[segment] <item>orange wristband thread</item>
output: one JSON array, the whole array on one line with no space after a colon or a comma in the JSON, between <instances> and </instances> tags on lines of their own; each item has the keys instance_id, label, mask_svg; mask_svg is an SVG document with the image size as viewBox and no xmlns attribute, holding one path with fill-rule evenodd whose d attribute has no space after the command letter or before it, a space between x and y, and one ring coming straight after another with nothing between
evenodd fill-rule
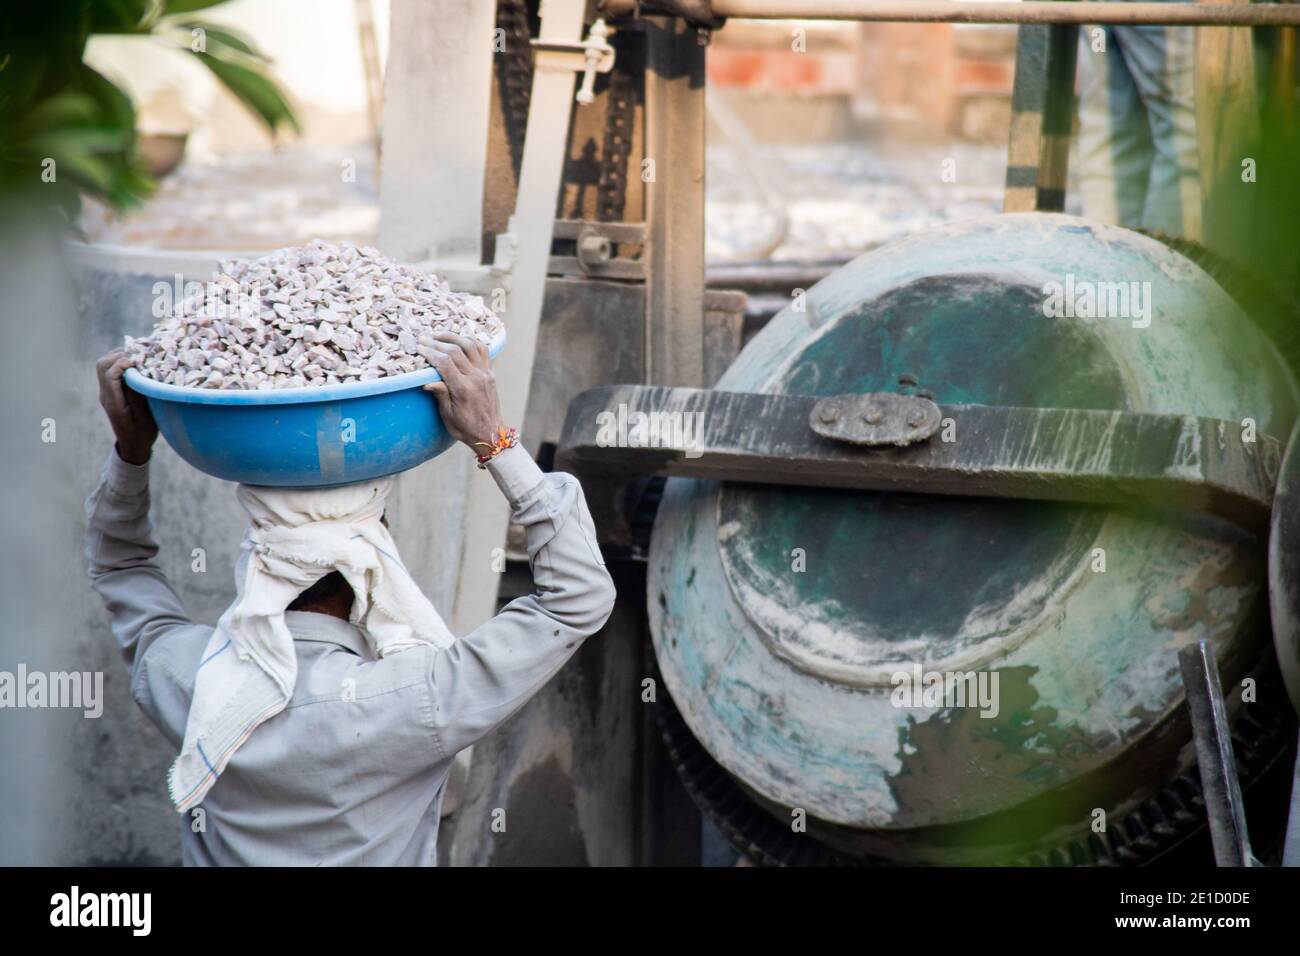
<instances>
[{"instance_id":1,"label":"orange wristband thread","mask_svg":"<svg viewBox=\"0 0 1300 956\"><path fill-rule=\"evenodd\" d=\"M479 454L477 460L479 469L486 468L487 463L505 450L518 444L518 433L516 428L507 428L503 426L498 426L496 437L493 442L476 442L475 446L487 448L486 452Z\"/></svg>"}]
</instances>

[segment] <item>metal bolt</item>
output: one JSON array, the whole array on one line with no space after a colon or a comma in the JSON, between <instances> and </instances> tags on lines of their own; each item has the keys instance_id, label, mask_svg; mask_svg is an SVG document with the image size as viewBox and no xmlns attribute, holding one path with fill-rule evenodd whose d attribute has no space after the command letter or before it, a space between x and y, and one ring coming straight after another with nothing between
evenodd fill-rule
<instances>
[{"instance_id":1,"label":"metal bolt","mask_svg":"<svg viewBox=\"0 0 1300 956\"><path fill-rule=\"evenodd\" d=\"M578 243L577 256L580 266L586 270L606 264L611 260L612 250L609 238L598 234L587 233L581 236Z\"/></svg>"},{"instance_id":2,"label":"metal bolt","mask_svg":"<svg viewBox=\"0 0 1300 956\"><path fill-rule=\"evenodd\" d=\"M915 428L919 427L925 423L926 418L924 410L920 409L915 409L908 414L907 421L908 426Z\"/></svg>"},{"instance_id":3,"label":"metal bolt","mask_svg":"<svg viewBox=\"0 0 1300 956\"><path fill-rule=\"evenodd\" d=\"M828 407L821 410L819 414L820 421L825 424L830 424L836 422L839 416L837 412L833 409Z\"/></svg>"},{"instance_id":4,"label":"metal bolt","mask_svg":"<svg viewBox=\"0 0 1300 956\"><path fill-rule=\"evenodd\" d=\"M588 105L594 102L594 88L595 76L603 60L614 55L614 50L606 41L611 32L602 18L596 20L591 27L587 38L582 45L585 49L585 67L580 88L575 97L577 104Z\"/></svg>"},{"instance_id":5,"label":"metal bolt","mask_svg":"<svg viewBox=\"0 0 1300 956\"><path fill-rule=\"evenodd\" d=\"M875 405L869 405L866 409L862 416L863 420L868 424L872 425L876 425L880 423L882 419L882 413L880 408Z\"/></svg>"}]
</instances>

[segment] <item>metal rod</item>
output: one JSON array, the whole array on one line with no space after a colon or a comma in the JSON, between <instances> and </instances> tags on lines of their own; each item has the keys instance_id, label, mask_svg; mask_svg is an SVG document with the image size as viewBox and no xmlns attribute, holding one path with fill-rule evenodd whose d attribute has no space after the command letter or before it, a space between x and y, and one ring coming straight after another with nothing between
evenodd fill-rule
<instances>
[{"instance_id":1,"label":"metal rod","mask_svg":"<svg viewBox=\"0 0 1300 956\"><path fill-rule=\"evenodd\" d=\"M1065 208L1072 129L1076 111L1074 94L1080 28L1075 25L1054 25L1032 24L1018 28L1003 212L1063 212Z\"/></svg>"},{"instance_id":2,"label":"metal rod","mask_svg":"<svg viewBox=\"0 0 1300 956\"><path fill-rule=\"evenodd\" d=\"M1220 681L1213 646L1203 640L1180 649L1178 656L1194 733L1195 748L1212 843L1217 865L1248 867L1254 864Z\"/></svg>"},{"instance_id":3,"label":"metal rod","mask_svg":"<svg viewBox=\"0 0 1300 956\"><path fill-rule=\"evenodd\" d=\"M1300 867L1300 752L1298 750L1294 767L1289 809L1289 814L1283 849L1282 866L1289 867Z\"/></svg>"},{"instance_id":4,"label":"metal rod","mask_svg":"<svg viewBox=\"0 0 1300 956\"><path fill-rule=\"evenodd\" d=\"M712 11L717 17L747 19L782 19L789 18L869 21L1033 24L1092 24L1226 26L1300 26L1300 4L1233 4L1170 2L1062 2L1058 0L1027 0L1023 2L961 2L957 0L713 0ZM635 9L635 0L603 0L599 8L610 17L631 14Z\"/></svg>"},{"instance_id":5,"label":"metal rod","mask_svg":"<svg viewBox=\"0 0 1300 956\"><path fill-rule=\"evenodd\" d=\"M706 122L705 103L705 52L694 31L679 19L646 19L646 60L644 121L647 165L643 166L649 256L646 293L646 381L659 385L698 386L704 385L704 206Z\"/></svg>"}]
</instances>

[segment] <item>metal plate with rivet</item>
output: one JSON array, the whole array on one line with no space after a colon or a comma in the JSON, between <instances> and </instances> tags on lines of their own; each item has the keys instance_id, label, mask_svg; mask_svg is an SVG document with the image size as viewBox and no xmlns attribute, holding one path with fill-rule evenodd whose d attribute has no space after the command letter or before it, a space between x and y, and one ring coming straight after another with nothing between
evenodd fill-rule
<instances>
[{"instance_id":1,"label":"metal plate with rivet","mask_svg":"<svg viewBox=\"0 0 1300 956\"><path fill-rule=\"evenodd\" d=\"M942 416L938 405L931 400L917 396L886 392L832 396L818 401L810 413L810 426L815 433L824 437L860 445L875 446L889 445L901 447L929 439L940 428Z\"/></svg>"}]
</instances>

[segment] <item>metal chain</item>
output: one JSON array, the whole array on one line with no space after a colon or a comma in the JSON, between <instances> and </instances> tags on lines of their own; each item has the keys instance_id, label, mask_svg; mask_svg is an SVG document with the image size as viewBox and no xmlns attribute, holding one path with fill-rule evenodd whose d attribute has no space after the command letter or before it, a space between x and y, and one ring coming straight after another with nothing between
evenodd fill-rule
<instances>
[{"instance_id":1,"label":"metal chain","mask_svg":"<svg viewBox=\"0 0 1300 956\"><path fill-rule=\"evenodd\" d=\"M496 11L496 28L505 32L504 50L496 53L495 62L513 170L517 179L520 172L525 134L530 104L533 75L533 52L531 42L531 24L527 0L498 0Z\"/></svg>"},{"instance_id":2,"label":"metal chain","mask_svg":"<svg viewBox=\"0 0 1300 956\"><path fill-rule=\"evenodd\" d=\"M496 27L504 32L504 50L496 53L495 64L514 173L519 175L530 104L533 73L533 52L531 42L531 20L528 0L498 0L496 10ZM605 91L606 119L597 190L597 220L604 222L622 222L626 201L627 174L636 104L636 85L634 77L626 70L615 66Z\"/></svg>"},{"instance_id":3,"label":"metal chain","mask_svg":"<svg viewBox=\"0 0 1300 956\"><path fill-rule=\"evenodd\" d=\"M626 189L636 102L636 87L633 76L625 69L621 69L616 61L606 92L606 117L597 200L597 220L603 222L618 222L623 220L626 198Z\"/></svg>"}]
</instances>

